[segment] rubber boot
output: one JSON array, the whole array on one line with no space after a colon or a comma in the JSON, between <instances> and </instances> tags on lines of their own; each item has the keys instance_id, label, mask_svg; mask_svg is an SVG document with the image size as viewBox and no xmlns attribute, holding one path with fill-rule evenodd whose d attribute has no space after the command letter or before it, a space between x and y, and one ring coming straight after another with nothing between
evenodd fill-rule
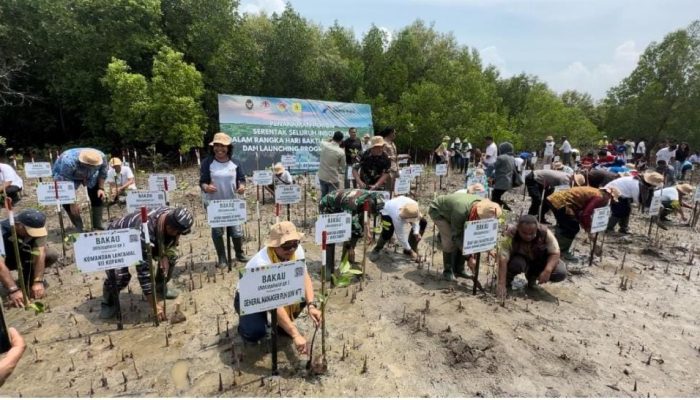
<instances>
[{"instance_id":1,"label":"rubber boot","mask_svg":"<svg viewBox=\"0 0 700 400\"><path fill-rule=\"evenodd\" d=\"M103 222L102 221L103 215L103 211L104 207L102 206L95 206L91 207L91 225L94 231L95 230L104 230Z\"/></svg>"},{"instance_id":2,"label":"rubber boot","mask_svg":"<svg viewBox=\"0 0 700 400\"><path fill-rule=\"evenodd\" d=\"M83 233L84 231L84 227L82 218L80 214L76 215L71 214L73 213L67 212L68 216L71 222L76 229L78 233Z\"/></svg>"},{"instance_id":3,"label":"rubber boot","mask_svg":"<svg viewBox=\"0 0 700 400\"><path fill-rule=\"evenodd\" d=\"M630 220L629 214L628 216L622 217L619 222L620 224L619 232L624 234L628 234L630 233L629 228L629 218Z\"/></svg>"},{"instance_id":4,"label":"rubber boot","mask_svg":"<svg viewBox=\"0 0 700 400\"><path fill-rule=\"evenodd\" d=\"M608 223L606 230L607 233L611 233L614 232L614 229L617 224L620 220L619 218L612 215L610 215Z\"/></svg>"},{"instance_id":5,"label":"rubber boot","mask_svg":"<svg viewBox=\"0 0 700 400\"><path fill-rule=\"evenodd\" d=\"M175 299L179 296L180 292L180 291L172 287L166 283L166 289L165 298L169 300L171 300ZM160 299L163 295L163 288L162 283L156 283L156 296Z\"/></svg>"},{"instance_id":6,"label":"rubber boot","mask_svg":"<svg viewBox=\"0 0 700 400\"><path fill-rule=\"evenodd\" d=\"M471 279L473 278L465 273L465 266L466 258L462 255L461 251L457 250L452 253L452 260L453 272L456 277L466 279Z\"/></svg>"},{"instance_id":7,"label":"rubber boot","mask_svg":"<svg viewBox=\"0 0 700 400\"><path fill-rule=\"evenodd\" d=\"M241 262L246 262L250 260L245 256L243 249L243 242L241 237L235 238L237 237L233 237L232 240L234 247L234 248L236 255L236 259Z\"/></svg>"},{"instance_id":8,"label":"rubber boot","mask_svg":"<svg viewBox=\"0 0 700 400\"><path fill-rule=\"evenodd\" d=\"M119 294L119 292L115 290L108 290L105 286L103 289L103 299L101 303L101 310L99 316L100 319L111 319L116 317L118 309L117 303Z\"/></svg>"},{"instance_id":9,"label":"rubber boot","mask_svg":"<svg viewBox=\"0 0 700 400\"><path fill-rule=\"evenodd\" d=\"M559 243L561 256L564 260L575 263L580 260L570 252L570 249L574 239L569 238L565 237L558 238Z\"/></svg>"},{"instance_id":10,"label":"rubber boot","mask_svg":"<svg viewBox=\"0 0 700 400\"><path fill-rule=\"evenodd\" d=\"M217 256L217 260L216 267L219 268L226 268L228 264L225 246L224 241L224 237L222 236L217 237L212 235L212 239Z\"/></svg>"},{"instance_id":11,"label":"rubber boot","mask_svg":"<svg viewBox=\"0 0 700 400\"><path fill-rule=\"evenodd\" d=\"M377 241L377 243L373 250L371 251L369 255L369 259L373 262L374 262L378 259L380 255L380 251L382 250L386 243L384 239L380 236Z\"/></svg>"},{"instance_id":12,"label":"rubber boot","mask_svg":"<svg viewBox=\"0 0 700 400\"><path fill-rule=\"evenodd\" d=\"M443 262L444 266L443 275L443 279L447 281L455 281L456 279L453 272L453 252L443 252Z\"/></svg>"}]
</instances>

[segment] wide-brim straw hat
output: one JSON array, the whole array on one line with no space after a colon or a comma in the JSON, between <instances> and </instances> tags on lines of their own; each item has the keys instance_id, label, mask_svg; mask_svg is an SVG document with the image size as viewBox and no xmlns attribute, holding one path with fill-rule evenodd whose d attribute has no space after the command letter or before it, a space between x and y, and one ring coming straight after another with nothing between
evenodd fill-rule
<instances>
[{"instance_id":1,"label":"wide-brim straw hat","mask_svg":"<svg viewBox=\"0 0 700 400\"><path fill-rule=\"evenodd\" d=\"M225 133L221 132L219 132L214 135L212 142L208 145L212 146L215 144L220 144L226 146L227 146L231 145L232 141L231 137Z\"/></svg>"},{"instance_id":2,"label":"wide-brim straw hat","mask_svg":"<svg viewBox=\"0 0 700 400\"><path fill-rule=\"evenodd\" d=\"M120 166L122 165L122 161L119 158L115 157L111 159L110 158L109 165L113 167L116 166Z\"/></svg>"},{"instance_id":3,"label":"wide-brim straw hat","mask_svg":"<svg viewBox=\"0 0 700 400\"><path fill-rule=\"evenodd\" d=\"M484 199L479 201L478 201L474 207L476 207L476 211L479 219L498 218L502 214L502 210L500 205L488 199Z\"/></svg>"},{"instance_id":4,"label":"wide-brim straw hat","mask_svg":"<svg viewBox=\"0 0 700 400\"><path fill-rule=\"evenodd\" d=\"M685 183L681 184L677 184L676 188L678 192L684 195L688 195L692 193L694 189L692 185Z\"/></svg>"},{"instance_id":5,"label":"wide-brim straw hat","mask_svg":"<svg viewBox=\"0 0 700 400\"><path fill-rule=\"evenodd\" d=\"M418 204L413 202L409 202L400 208L399 213L400 218L411 221L412 220L416 220L421 218L421 214L419 210Z\"/></svg>"},{"instance_id":6,"label":"wide-brim straw hat","mask_svg":"<svg viewBox=\"0 0 700 400\"><path fill-rule=\"evenodd\" d=\"M95 166L100 166L103 162L103 158L99 151L92 149L82 149L79 154L79 161L84 164Z\"/></svg>"},{"instance_id":7,"label":"wide-brim straw hat","mask_svg":"<svg viewBox=\"0 0 700 400\"><path fill-rule=\"evenodd\" d=\"M444 136L443 139L443 141L450 141L451 138L448 136Z\"/></svg>"},{"instance_id":8,"label":"wide-brim straw hat","mask_svg":"<svg viewBox=\"0 0 700 400\"><path fill-rule=\"evenodd\" d=\"M642 174L642 180L648 184L653 186L655 187L662 186L664 182L664 176L657 172L646 172Z\"/></svg>"},{"instance_id":9,"label":"wide-brim straw hat","mask_svg":"<svg viewBox=\"0 0 700 400\"><path fill-rule=\"evenodd\" d=\"M265 242L265 246L270 247L279 247L283 244L290 241L300 241L304 237L303 233L298 232L294 224L289 221L283 221L271 227L268 238Z\"/></svg>"},{"instance_id":10,"label":"wide-brim straw hat","mask_svg":"<svg viewBox=\"0 0 700 400\"><path fill-rule=\"evenodd\" d=\"M273 170L275 174L280 174L284 172L285 170L285 169L284 165L280 163L276 163L273 167Z\"/></svg>"},{"instance_id":11,"label":"wide-brim straw hat","mask_svg":"<svg viewBox=\"0 0 700 400\"><path fill-rule=\"evenodd\" d=\"M583 174L574 174L574 182L576 186L585 186L586 184L586 180Z\"/></svg>"},{"instance_id":12,"label":"wide-brim straw hat","mask_svg":"<svg viewBox=\"0 0 700 400\"><path fill-rule=\"evenodd\" d=\"M371 147L383 147L385 144L383 137L379 136L373 136L371 139Z\"/></svg>"},{"instance_id":13,"label":"wide-brim straw hat","mask_svg":"<svg viewBox=\"0 0 700 400\"><path fill-rule=\"evenodd\" d=\"M479 193L485 191L483 184L479 183L475 183L467 187L467 193L472 194Z\"/></svg>"},{"instance_id":14,"label":"wide-brim straw hat","mask_svg":"<svg viewBox=\"0 0 700 400\"><path fill-rule=\"evenodd\" d=\"M549 135L551 136L547 136L545 140L546 141L554 141L554 140L553 136Z\"/></svg>"}]
</instances>

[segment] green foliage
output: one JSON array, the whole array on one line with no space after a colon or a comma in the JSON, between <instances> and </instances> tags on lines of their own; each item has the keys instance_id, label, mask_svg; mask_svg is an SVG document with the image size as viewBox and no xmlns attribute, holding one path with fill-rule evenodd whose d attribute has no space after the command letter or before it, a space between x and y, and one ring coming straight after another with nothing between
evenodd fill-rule
<instances>
[{"instance_id":1,"label":"green foliage","mask_svg":"<svg viewBox=\"0 0 700 400\"><path fill-rule=\"evenodd\" d=\"M352 281L354 276L362 275L362 271L357 269L353 269L351 264L349 261L348 254L346 253L335 272L335 274L331 277L335 286L339 288L345 287L349 285Z\"/></svg>"}]
</instances>

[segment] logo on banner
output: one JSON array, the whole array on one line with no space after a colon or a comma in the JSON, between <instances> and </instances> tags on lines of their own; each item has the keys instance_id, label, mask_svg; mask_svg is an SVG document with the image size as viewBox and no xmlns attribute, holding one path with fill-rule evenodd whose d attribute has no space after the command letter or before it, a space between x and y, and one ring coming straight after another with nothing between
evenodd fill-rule
<instances>
[{"instance_id":1,"label":"logo on banner","mask_svg":"<svg viewBox=\"0 0 700 400\"><path fill-rule=\"evenodd\" d=\"M252 100L251 99L247 99L245 103L245 105L248 110L252 110L254 106L254 104Z\"/></svg>"},{"instance_id":2,"label":"logo on banner","mask_svg":"<svg viewBox=\"0 0 700 400\"><path fill-rule=\"evenodd\" d=\"M286 112L287 110L287 105L284 101L280 101L277 105L278 110L281 112Z\"/></svg>"},{"instance_id":3,"label":"logo on banner","mask_svg":"<svg viewBox=\"0 0 700 400\"><path fill-rule=\"evenodd\" d=\"M293 104L292 102L292 111L296 113L301 113L302 111L302 104L298 102L294 102Z\"/></svg>"}]
</instances>

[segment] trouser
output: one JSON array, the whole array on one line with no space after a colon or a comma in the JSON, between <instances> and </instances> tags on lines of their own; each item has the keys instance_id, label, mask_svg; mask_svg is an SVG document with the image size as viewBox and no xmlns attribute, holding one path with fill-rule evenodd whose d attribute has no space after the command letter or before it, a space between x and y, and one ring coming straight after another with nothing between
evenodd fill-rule
<instances>
[{"instance_id":1,"label":"trouser","mask_svg":"<svg viewBox=\"0 0 700 400\"><path fill-rule=\"evenodd\" d=\"M123 289L129 284L131 277L128 267L124 267L106 271L106 278L103 285L103 289L104 293L117 293ZM156 267L156 275L155 280L156 288L156 293L159 298L163 295L164 284L168 283L172 276L176 261L175 259L170 259L167 274L164 274L162 269L158 264ZM137 271L139 274L139 280L144 296L150 296L152 291L150 280L150 271L144 271L149 268L146 261L143 261L137 265ZM158 258L154 257L154 263Z\"/></svg>"},{"instance_id":2,"label":"trouser","mask_svg":"<svg viewBox=\"0 0 700 400\"><path fill-rule=\"evenodd\" d=\"M529 174L525 179L525 184L529 195L531 199L531 204L527 214L537 216L539 212L540 205L542 206L542 210L540 218L540 222L542 222L546 219L545 216L550 209L550 205L548 201L542 201L543 199L542 193L544 190L544 200L555 191L553 187L549 187L545 190L544 186L535 180L532 174Z\"/></svg>"},{"instance_id":3,"label":"trouser","mask_svg":"<svg viewBox=\"0 0 700 400\"><path fill-rule=\"evenodd\" d=\"M354 179L348 179L346 178L344 182L344 187L345 189L349 189L356 188L356 184Z\"/></svg>"},{"instance_id":4,"label":"trouser","mask_svg":"<svg viewBox=\"0 0 700 400\"><path fill-rule=\"evenodd\" d=\"M545 155L543 158L543 165L551 165L552 162L554 157L553 155Z\"/></svg>"},{"instance_id":5,"label":"trouser","mask_svg":"<svg viewBox=\"0 0 700 400\"><path fill-rule=\"evenodd\" d=\"M240 315L240 297L237 291L234 297L234 308L239 317L239 324L237 329L242 338L251 342L256 342L262 340L266 335L266 329L268 325L268 313L278 311L275 309L269 311ZM306 302L302 302L296 305L285 307L285 310L292 320L296 319L301 312L306 306ZM278 333L288 335L282 328L278 326Z\"/></svg>"},{"instance_id":6,"label":"trouser","mask_svg":"<svg viewBox=\"0 0 700 400\"><path fill-rule=\"evenodd\" d=\"M20 262L22 266L24 280L27 286L31 286L34 275L32 259L33 258L31 246L21 245L19 247ZM17 270L17 263L12 243L11 241L5 241L6 253L4 262L9 270ZM44 268L47 269L59 260L59 254L46 246L45 251Z\"/></svg>"},{"instance_id":7,"label":"trouser","mask_svg":"<svg viewBox=\"0 0 700 400\"><path fill-rule=\"evenodd\" d=\"M546 266L547 258L545 257L539 259L531 260L520 254L515 254L510 257L507 266L507 275L506 280L507 286L511 286L513 280L519 273L524 273L529 283L534 283ZM560 259L557 265L550 275L549 281L554 283L564 281L567 276L567 272L566 265Z\"/></svg>"},{"instance_id":8,"label":"trouser","mask_svg":"<svg viewBox=\"0 0 700 400\"><path fill-rule=\"evenodd\" d=\"M338 185L340 184L336 183L332 183L321 180L320 179L321 194L321 198L322 198L329 193L335 191L339 189Z\"/></svg>"},{"instance_id":9,"label":"trouser","mask_svg":"<svg viewBox=\"0 0 700 400\"><path fill-rule=\"evenodd\" d=\"M452 238L452 230L450 222L444 219L440 218L432 218L437 229L440 235L441 245L443 253L450 253L458 249Z\"/></svg>"},{"instance_id":10,"label":"trouser","mask_svg":"<svg viewBox=\"0 0 700 400\"><path fill-rule=\"evenodd\" d=\"M660 214L659 216L662 220L667 218L669 214L673 213L672 201L662 201L662 207L660 210Z\"/></svg>"},{"instance_id":11,"label":"trouser","mask_svg":"<svg viewBox=\"0 0 700 400\"><path fill-rule=\"evenodd\" d=\"M242 225L235 225L237 226L221 227L215 228L211 228L211 234L213 239L215 240L219 238L223 238L225 231L231 238L239 238L243 237L243 230Z\"/></svg>"},{"instance_id":12,"label":"trouser","mask_svg":"<svg viewBox=\"0 0 700 400\"><path fill-rule=\"evenodd\" d=\"M491 200L496 203L500 205L504 210L511 210L509 206L502 200L502 196L508 191L506 190L498 189L494 189L492 192ZM516 173L518 172L513 172Z\"/></svg>"},{"instance_id":13,"label":"trouser","mask_svg":"<svg viewBox=\"0 0 700 400\"><path fill-rule=\"evenodd\" d=\"M97 184L92 188L87 188L88 197L90 202L91 210L98 209L102 212L103 200L98 196L98 192L99 188ZM63 209L65 210L74 226L81 232L83 228L82 223L82 218L80 214L75 215L71 213L70 204L64 204ZM99 221L100 225L101 227L101 221ZM76 190L78 188L76 185Z\"/></svg>"},{"instance_id":14,"label":"trouser","mask_svg":"<svg viewBox=\"0 0 700 400\"><path fill-rule=\"evenodd\" d=\"M608 223L607 230L610 231L614 230L615 226L619 223L621 231L627 231L629 226L629 218L631 213L631 209L632 199L628 198L619 198L618 202L611 202L611 216Z\"/></svg>"},{"instance_id":15,"label":"trouser","mask_svg":"<svg viewBox=\"0 0 700 400\"><path fill-rule=\"evenodd\" d=\"M374 249L377 251L383 248L384 244L390 241L395 229L392 220L390 216L382 215L382 225L381 240ZM408 240L410 246L412 250L417 252L417 246L419 241L411 229ZM422 236L427 226L427 221L425 218L421 218L419 222L419 234Z\"/></svg>"},{"instance_id":16,"label":"trouser","mask_svg":"<svg viewBox=\"0 0 700 400\"><path fill-rule=\"evenodd\" d=\"M563 160L561 160L564 165L571 166L571 153L562 153L561 158Z\"/></svg>"},{"instance_id":17,"label":"trouser","mask_svg":"<svg viewBox=\"0 0 700 400\"><path fill-rule=\"evenodd\" d=\"M568 251L571 241L573 241L580 230L580 226L579 223L575 217L566 213L566 208L564 207L557 209L553 209L553 211L556 221L555 235L558 241L563 242L568 242L566 249L561 249L562 253ZM550 203L547 200L546 203Z\"/></svg>"}]
</instances>

